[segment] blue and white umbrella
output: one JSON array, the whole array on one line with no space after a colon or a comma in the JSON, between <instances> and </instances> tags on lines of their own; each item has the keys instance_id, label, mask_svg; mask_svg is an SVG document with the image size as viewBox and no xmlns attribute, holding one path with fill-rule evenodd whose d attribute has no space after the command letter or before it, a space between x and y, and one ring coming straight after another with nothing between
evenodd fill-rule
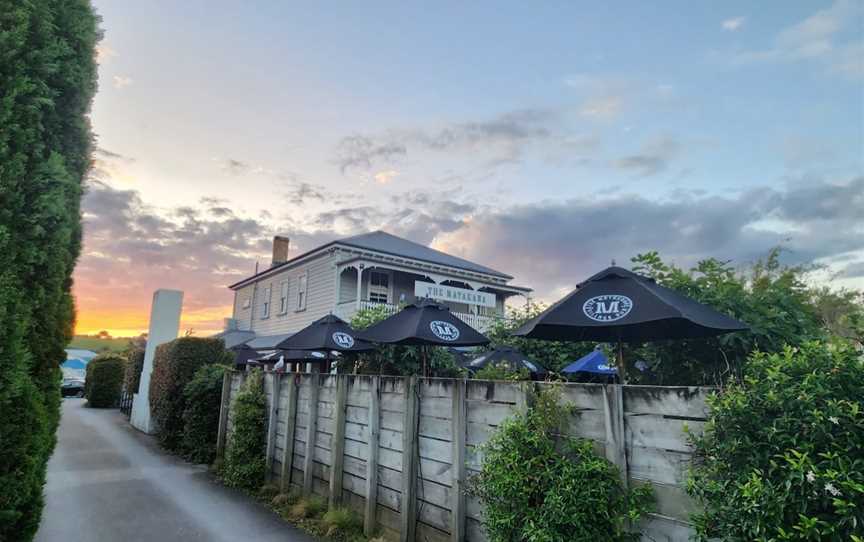
<instances>
[{"instance_id":1,"label":"blue and white umbrella","mask_svg":"<svg viewBox=\"0 0 864 542\"><path fill-rule=\"evenodd\" d=\"M608 359L602 351L595 350L590 353L562 369L561 373L574 373L583 372L604 375L617 375L617 370L615 366L609 363Z\"/></svg>"}]
</instances>

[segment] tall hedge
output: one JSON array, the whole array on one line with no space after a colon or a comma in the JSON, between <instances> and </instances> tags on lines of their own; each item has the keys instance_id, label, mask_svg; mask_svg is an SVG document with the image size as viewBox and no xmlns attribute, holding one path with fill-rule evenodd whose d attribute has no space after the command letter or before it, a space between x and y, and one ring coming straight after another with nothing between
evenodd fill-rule
<instances>
[{"instance_id":1,"label":"tall hedge","mask_svg":"<svg viewBox=\"0 0 864 542\"><path fill-rule=\"evenodd\" d=\"M259 368L249 373L236 397L232 400L233 426L227 444L224 460L221 470L222 479L227 485L252 490L257 489L264 483L266 471L266 414L267 403L263 385L263 375Z\"/></svg>"},{"instance_id":2,"label":"tall hedge","mask_svg":"<svg viewBox=\"0 0 864 542\"><path fill-rule=\"evenodd\" d=\"M28 0L0 0L0 251L5 265L0 266L0 540L31 540L37 529L43 505L42 491L47 461L55 443L55 432L59 419L59 365L65 358L64 348L71 338L74 318L73 300L70 294L71 275L81 245L80 204L83 181L89 167L92 138L87 115L96 86L95 45L100 37L96 16L88 0Z\"/></svg>"},{"instance_id":3,"label":"tall hedge","mask_svg":"<svg viewBox=\"0 0 864 542\"><path fill-rule=\"evenodd\" d=\"M123 357L113 354L99 355L89 362L86 369L85 390L85 396L88 402L88 406L96 408L111 408L117 405L121 392L127 363Z\"/></svg>"},{"instance_id":4,"label":"tall hedge","mask_svg":"<svg viewBox=\"0 0 864 542\"><path fill-rule=\"evenodd\" d=\"M215 450L222 395L222 388L224 375L227 365L205 365L197 370L192 379L185 387L183 392L186 406L183 416L184 429L182 440L183 456L191 462L211 464L215 458Z\"/></svg>"},{"instance_id":5,"label":"tall hedge","mask_svg":"<svg viewBox=\"0 0 864 542\"><path fill-rule=\"evenodd\" d=\"M159 346L155 353L150 383L150 403L151 415L156 425L156 435L161 445L172 452L182 452L182 440L184 427L183 414L187 405L183 390L200 367L210 364L229 364L233 358L229 352L225 350L223 339L184 337Z\"/></svg>"},{"instance_id":6,"label":"tall hedge","mask_svg":"<svg viewBox=\"0 0 864 542\"><path fill-rule=\"evenodd\" d=\"M141 348L131 348L126 354L127 361L124 380L124 386L129 393L138 393L141 375L143 368L145 350Z\"/></svg>"}]
</instances>

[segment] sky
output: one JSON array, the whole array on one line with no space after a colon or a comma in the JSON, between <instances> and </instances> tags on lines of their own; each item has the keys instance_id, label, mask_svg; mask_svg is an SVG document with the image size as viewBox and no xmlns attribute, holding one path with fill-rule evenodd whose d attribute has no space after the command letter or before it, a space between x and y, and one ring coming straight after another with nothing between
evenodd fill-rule
<instances>
[{"instance_id":1,"label":"sky","mask_svg":"<svg viewBox=\"0 0 864 542\"><path fill-rule=\"evenodd\" d=\"M506 272L541 300L554 301L613 260L625 266L634 255L653 250L682 267L712 256L744 268L780 245L786 262L824 265L814 279L839 287L864 288L864 2L578 2L377 2L365 3L94 0L105 35L98 48L99 88L91 114L97 145L84 203L84 249L75 273L79 333L130 335L146 330L152 293L158 287L184 290L183 328L202 335L218 330L231 311L232 293L226 287L268 262L272 235L288 235L293 255L339 237L381 229Z\"/></svg>"}]
</instances>

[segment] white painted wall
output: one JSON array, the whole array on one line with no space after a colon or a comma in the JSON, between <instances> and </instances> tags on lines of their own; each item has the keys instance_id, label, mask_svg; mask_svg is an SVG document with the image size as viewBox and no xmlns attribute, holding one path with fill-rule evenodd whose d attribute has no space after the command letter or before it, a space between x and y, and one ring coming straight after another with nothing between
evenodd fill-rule
<instances>
[{"instance_id":1,"label":"white painted wall","mask_svg":"<svg viewBox=\"0 0 864 542\"><path fill-rule=\"evenodd\" d=\"M149 390L150 379L153 368L153 360L156 348L159 345L176 339L179 331L180 318L182 307L183 292L176 290L158 289L153 296L148 335L138 393L134 397L131 418L131 424L138 429L146 433L153 433L155 428L151 422L150 413Z\"/></svg>"}]
</instances>

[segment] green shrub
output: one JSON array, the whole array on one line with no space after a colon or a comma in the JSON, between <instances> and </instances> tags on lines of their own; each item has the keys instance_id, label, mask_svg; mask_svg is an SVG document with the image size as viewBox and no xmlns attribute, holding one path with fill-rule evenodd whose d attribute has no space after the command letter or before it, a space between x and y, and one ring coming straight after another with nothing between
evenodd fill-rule
<instances>
[{"instance_id":1,"label":"green shrub","mask_svg":"<svg viewBox=\"0 0 864 542\"><path fill-rule=\"evenodd\" d=\"M531 374L528 370L523 367L516 371L511 370L506 363L491 363L476 372L472 377L476 379L487 380L498 380L515 381L530 380Z\"/></svg>"},{"instance_id":2,"label":"green shrub","mask_svg":"<svg viewBox=\"0 0 864 542\"><path fill-rule=\"evenodd\" d=\"M292 505L288 513L288 518L295 520L311 519L320 517L327 509L327 504L325 500L318 496L311 495L302 498Z\"/></svg>"},{"instance_id":3,"label":"green shrub","mask_svg":"<svg viewBox=\"0 0 864 542\"><path fill-rule=\"evenodd\" d=\"M560 404L560 389L550 388L539 393L528 412L506 420L487 443L482 446L483 462L480 472L469 481L469 493L478 496L484 505L483 522L490 542L549 541L583 541L600 542L638 539L639 535L628 531L629 524L636 521L646 512L651 501L650 485L628 491L621 483L617 467L595 453L591 441L560 436L559 431L570 409Z\"/></svg>"},{"instance_id":4,"label":"green shrub","mask_svg":"<svg viewBox=\"0 0 864 542\"><path fill-rule=\"evenodd\" d=\"M711 414L703 436L693 438L698 461L692 473L688 489L704 506L704 511L693 518L701 541L715 536L728 541L817 540L832 541L863 540L864 534L864 359L848 345L813 343L772 354L755 354L749 359L742 384L734 384L710 400Z\"/></svg>"},{"instance_id":5,"label":"green shrub","mask_svg":"<svg viewBox=\"0 0 864 542\"><path fill-rule=\"evenodd\" d=\"M215 450L220 412L223 379L227 367L222 365L206 365L199 368L195 373L191 381L185 386L183 393L186 406L183 415L184 430L182 436L182 448L184 457L192 462L210 464L215 458Z\"/></svg>"},{"instance_id":6,"label":"green shrub","mask_svg":"<svg viewBox=\"0 0 864 542\"><path fill-rule=\"evenodd\" d=\"M114 354L107 354L95 357L87 365L85 383L85 396L88 402L88 406L98 408L110 408L116 406L120 398L126 365L124 358Z\"/></svg>"},{"instance_id":7,"label":"green shrub","mask_svg":"<svg viewBox=\"0 0 864 542\"><path fill-rule=\"evenodd\" d=\"M143 368L144 356L145 352L143 348L130 349L127 353L127 362L124 380L125 389L130 393L138 393L141 375Z\"/></svg>"},{"instance_id":8,"label":"green shrub","mask_svg":"<svg viewBox=\"0 0 864 542\"><path fill-rule=\"evenodd\" d=\"M324 514L322 520L328 537L338 541L345 541L354 539L362 535L363 525L363 520L353 511L345 507L337 507L329 510Z\"/></svg>"},{"instance_id":9,"label":"green shrub","mask_svg":"<svg viewBox=\"0 0 864 542\"><path fill-rule=\"evenodd\" d=\"M227 485L251 490L256 489L262 485L265 477L266 419L266 398L263 388L263 376L260 370L254 370L249 373L239 392L232 402L233 424L222 467L222 478Z\"/></svg>"},{"instance_id":10,"label":"green shrub","mask_svg":"<svg viewBox=\"0 0 864 542\"><path fill-rule=\"evenodd\" d=\"M187 406L183 390L192 379L199 367L210 364L230 364L231 354L225 350L223 339L183 337L157 347L154 359L150 383L150 405L151 415L156 425L156 436L162 446L171 451L182 453L182 446L184 425L183 414Z\"/></svg>"}]
</instances>

